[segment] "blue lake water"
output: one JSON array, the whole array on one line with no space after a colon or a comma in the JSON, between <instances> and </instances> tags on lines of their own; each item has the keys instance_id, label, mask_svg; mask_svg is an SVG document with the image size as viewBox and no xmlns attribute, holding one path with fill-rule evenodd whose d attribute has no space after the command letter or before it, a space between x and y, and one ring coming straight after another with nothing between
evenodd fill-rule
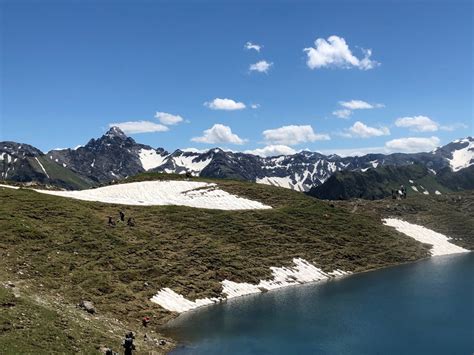
<instances>
[{"instance_id":1,"label":"blue lake water","mask_svg":"<svg viewBox=\"0 0 474 355\"><path fill-rule=\"evenodd\" d=\"M303 285L258 295L247 296L218 305L204 308L182 315L168 325L167 333L182 341L182 346L172 352L173 355L190 354L368 354L474 354L474 253L431 258L419 262L352 276L319 284Z\"/></svg>"}]
</instances>

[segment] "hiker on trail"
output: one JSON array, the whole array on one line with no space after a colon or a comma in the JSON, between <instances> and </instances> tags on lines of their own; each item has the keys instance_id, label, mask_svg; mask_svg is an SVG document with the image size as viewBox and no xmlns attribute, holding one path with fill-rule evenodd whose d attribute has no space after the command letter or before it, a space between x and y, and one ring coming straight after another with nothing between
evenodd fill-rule
<instances>
[{"instance_id":1,"label":"hiker on trail","mask_svg":"<svg viewBox=\"0 0 474 355\"><path fill-rule=\"evenodd\" d=\"M123 223L125 220L125 215L123 211L119 211L120 219Z\"/></svg>"},{"instance_id":2,"label":"hiker on trail","mask_svg":"<svg viewBox=\"0 0 474 355\"><path fill-rule=\"evenodd\" d=\"M401 195L403 199L406 199L406 193L407 195L406 189L403 184L400 187Z\"/></svg>"},{"instance_id":3,"label":"hiker on trail","mask_svg":"<svg viewBox=\"0 0 474 355\"><path fill-rule=\"evenodd\" d=\"M125 339L123 340L122 345L124 348L124 354L127 355L132 355L133 350L135 350L135 347L133 343L134 338L135 338L132 332L130 332L125 335Z\"/></svg>"},{"instance_id":4,"label":"hiker on trail","mask_svg":"<svg viewBox=\"0 0 474 355\"><path fill-rule=\"evenodd\" d=\"M147 316L142 319L142 323L144 327L148 327L147 326L150 322L150 318Z\"/></svg>"},{"instance_id":5,"label":"hiker on trail","mask_svg":"<svg viewBox=\"0 0 474 355\"><path fill-rule=\"evenodd\" d=\"M106 348L105 353L105 355L118 355L118 353L114 352L112 349L108 348Z\"/></svg>"},{"instance_id":6,"label":"hiker on trail","mask_svg":"<svg viewBox=\"0 0 474 355\"><path fill-rule=\"evenodd\" d=\"M116 225L115 221L114 221L112 216L108 216L108 225L110 226L114 226Z\"/></svg>"},{"instance_id":7,"label":"hiker on trail","mask_svg":"<svg viewBox=\"0 0 474 355\"><path fill-rule=\"evenodd\" d=\"M129 217L127 221L127 225L131 227L135 226L135 222L133 217Z\"/></svg>"}]
</instances>

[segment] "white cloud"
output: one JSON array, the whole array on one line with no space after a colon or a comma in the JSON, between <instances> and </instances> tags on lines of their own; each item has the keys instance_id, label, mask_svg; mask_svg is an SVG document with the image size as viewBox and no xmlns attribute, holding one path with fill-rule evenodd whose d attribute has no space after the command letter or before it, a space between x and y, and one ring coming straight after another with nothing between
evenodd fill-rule
<instances>
[{"instance_id":1,"label":"white cloud","mask_svg":"<svg viewBox=\"0 0 474 355\"><path fill-rule=\"evenodd\" d=\"M391 131L387 127L383 127L377 128L368 126L360 121L358 121L353 124L353 126L348 129L347 132L342 135L355 138L367 138L380 136L389 135Z\"/></svg>"},{"instance_id":2,"label":"white cloud","mask_svg":"<svg viewBox=\"0 0 474 355\"><path fill-rule=\"evenodd\" d=\"M340 109L342 110L337 110L332 112L333 115L339 118L341 118L346 119L350 117L352 113L352 111L348 109Z\"/></svg>"},{"instance_id":3,"label":"white cloud","mask_svg":"<svg viewBox=\"0 0 474 355\"><path fill-rule=\"evenodd\" d=\"M230 127L220 124L214 124L211 128L204 131L202 136L192 138L191 141L200 143L217 144L224 143L237 144L239 145L245 143L246 140L241 138L237 135L233 133Z\"/></svg>"},{"instance_id":4,"label":"white cloud","mask_svg":"<svg viewBox=\"0 0 474 355\"><path fill-rule=\"evenodd\" d=\"M155 117L156 118L163 124L166 125L175 125L185 120L181 117L181 116L163 112L156 112Z\"/></svg>"},{"instance_id":5,"label":"white cloud","mask_svg":"<svg viewBox=\"0 0 474 355\"><path fill-rule=\"evenodd\" d=\"M397 127L401 127L408 128L412 131L419 132L433 132L439 130L439 124L426 116L414 116L412 117L404 117L396 119L395 124Z\"/></svg>"},{"instance_id":6,"label":"white cloud","mask_svg":"<svg viewBox=\"0 0 474 355\"><path fill-rule=\"evenodd\" d=\"M251 106L249 106L253 109L257 109L260 108L261 105L259 104L251 104Z\"/></svg>"},{"instance_id":7,"label":"white cloud","mask_svg":"<svg viewBox=\"0 0 474 355\"><path fill-rule=\"evenodd\" d=\"M245 44L244 48L248 50L252 50L252 49L258 52L260 52L260 51L263 46L261 45L256 44L249 41Z\"/></svg>"},{"instance_id":8,"label":"white cloud","mask_svg":"<svg viewBox=\"0 0 474 355\"><path fill-rule=\"evenodd\" d=\"M256 63L250 65L249 69L250 71L254 71L266 73L268 72L273 63L268 62L265 60L263 60Z\"/></svg>"},{"instance_id":9,"label":"white cloud","mask_svg":"<svg viewBox=\"0 0 474 355\"><path fill-rule=\"evenodd\" d=\"M248 150L244 152L244 153L256 155L264 157L276 156L281 155L291 155L296 153L296 151L292 148L288 146L284 145L269 145L267 146L262 148L258 148L253 150Z\"/></svg>"},{"instance_id":10,"label":"white cloud","mask_svg":"<svg viewBox=\"0 0 474 355\"><path fill-rule=\"evenodd\" d=\"M433 136L430 138L412 137L395 139L387 142L385 144L386 149L392 152L403 152L407 153L424 152L431 151L440 145L440 141L438 137Z\"/></svg>"},{"instance_id":11,"label":"white cloud","mask_svg":"<svg viewBox=\"0 0 474 355\"><path fill-rule=\"evenodd\" d=\"M148 121L129 121L125 122L115 123L110 123L108 127L118 126L124 133L129 134L145 133L154 132L162 132L167 131L170 129L164 125Z\"/></svg>"},{"instance_id":12,"label":"white cloud","mask_svg":"<svg viewBox=\"0 0 474 355\"><path fill-rule=\"evenodd\" d=\"M313 129L310 125L288 125L290 126L285 126L275 129L265 130L263 133L266 142L273 144L282 145L294 145L306 142L313 142L317 140L328 140L330 139L329 135L325 134L316 134Z\"/></svg>"},{"instance_id":13,"label":"white cloud","mask_svg":"<svg viewBox=\"0 0 474 355\"><path fill-rule=\"evenodd\" d=\"M327 67L342 68L357 68L363 70L369 70L379 65L379 63L370 59L372 52L370 49L362 49L364 57L360 59L353 55L344 38L333 35L327 39L321 38L316 39L314 47L305 48L304 50L307 54L307 64L310 69L315 69Z\"/></svg>"},{"instance_id":14,"label":"white cloud","mask_svg":"<svg viewBox=\"0 0 474 355\"><path fill-rule=\"evenodd\" d=\"M350 110L367 109L381 108L385 106L382 104L371 104L367 102L360 100L351 100L349 101L340 101L339 104L343 107Z\"/></svg>"},{"instance_id":15,"label":"white cloud","mask_svg":"<svg viewBox=\"0 0 474 355\"><path fill-rule=\"evenodd\" d=\"M241 102L237 102L231 99L226 98L222 99L220 98L216 98L210 102L206 102L203 104L213 110L225 110L230 111L237 110L241 110L246 108L245 104Z\"/></svg>"}]
</instances>

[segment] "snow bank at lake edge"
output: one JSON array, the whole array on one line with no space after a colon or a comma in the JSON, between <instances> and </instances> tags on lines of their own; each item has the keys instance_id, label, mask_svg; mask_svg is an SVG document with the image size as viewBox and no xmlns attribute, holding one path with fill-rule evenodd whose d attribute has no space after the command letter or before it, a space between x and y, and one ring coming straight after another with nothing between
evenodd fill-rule
<instances>
[{"instance_id":1,"label":"snow bank at lake edge","mask_svg":"<svg viewBox=\"0 0 474 355\"><path fill-rule=\"evenodd\" d=\"M452 239L442 234L436 232L425 227L394 218L385 218L383 221L385 225L395 228L398 231L420 242L433 245L430 251L432 256L446 255L451 254L469 252L468 250L449 242Z\"/></svg>"},{"instance_id":2,"label":"snow bank at lake edge","mask_svg":"<svg viewBox=\"0 0 474 355\"><path fill-rule=\"evenodd\" d=\"M321 281L343 276L352 273L337 269L327 274L302 258L294 258L293 262L295 266L291 267L271 267L273 279L267 280L262 280L256 285L248 283L239 283L228 280L222 281L223 290L220 297L212 298L205 298L192 301L188 300L181 295L168 288L163 289L150 299L153 302L158 304L169 311L181 313L204 306L220 302L225 300L252 294L264 292L305 283Z\"/></svg>"}]
</instances>

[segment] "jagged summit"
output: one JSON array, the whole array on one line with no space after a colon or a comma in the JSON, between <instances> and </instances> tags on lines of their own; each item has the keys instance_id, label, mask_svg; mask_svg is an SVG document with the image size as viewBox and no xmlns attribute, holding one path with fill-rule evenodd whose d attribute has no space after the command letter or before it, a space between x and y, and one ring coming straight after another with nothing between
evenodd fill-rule
<instances>
[{"instance_id":1,"label":"jagged summit","mask_svg":"<svg viewBox=\"0 0 474 355\"><path fill-rule=\"evenodd\" d=\"M104 135L104 136L113 138L115 137L123 139L127 139L128 138L124 132L118 127L116 126L112 126Z\"/></svg>"}]
</instances>

